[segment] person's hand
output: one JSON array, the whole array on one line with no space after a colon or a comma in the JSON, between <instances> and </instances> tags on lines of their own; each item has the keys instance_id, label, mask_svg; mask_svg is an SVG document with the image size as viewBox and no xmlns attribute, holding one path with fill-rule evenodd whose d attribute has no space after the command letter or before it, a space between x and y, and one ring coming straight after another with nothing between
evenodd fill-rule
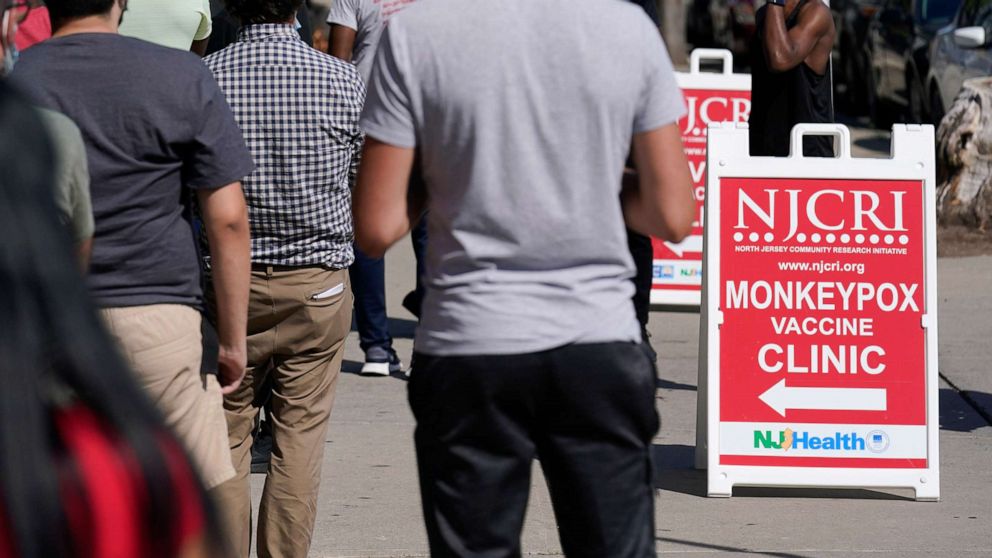
<instances>
[{"instance_id":1,"label":"person's hand","mask_svg":"<svg viewBox=\"0 0 992 558\"><path fill-rule=\"evenodd\" d=\"M242 346L237 348L221 345L219 349L218 362L218 379L221 386L221 392L225 395L232 393L240 386L245 376L246 371L247 359L246 349Z\"/></svg>"}]
</instances>

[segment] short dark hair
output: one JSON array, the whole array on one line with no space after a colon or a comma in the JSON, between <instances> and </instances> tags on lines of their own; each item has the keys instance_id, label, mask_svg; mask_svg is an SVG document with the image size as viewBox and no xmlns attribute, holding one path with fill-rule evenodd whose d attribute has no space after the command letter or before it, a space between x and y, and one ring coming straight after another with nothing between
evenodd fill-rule
<instances>
[{"instance_id":1,"label":"short dark hair","mask_svg":"<svg viewBox=\"0 0 992 558\"><path fill-rule=\"evenodd\" d=\"M282 23L287 21L296 14L303 4L303 0L223 0L229 14L240 21L242 25L272 23Z\"/></svg>"},{"instance_id":2,"label":"short dark hair","mask_svg":"<svg viewBox=\"0 0 992 558\"><path fill-rule=\"evenodd\" d=\"M49 12L50 18L54 24L71 19L96 15L108 14L117 0L46 0L45 4Z\"/></svg>"}]
</instances>

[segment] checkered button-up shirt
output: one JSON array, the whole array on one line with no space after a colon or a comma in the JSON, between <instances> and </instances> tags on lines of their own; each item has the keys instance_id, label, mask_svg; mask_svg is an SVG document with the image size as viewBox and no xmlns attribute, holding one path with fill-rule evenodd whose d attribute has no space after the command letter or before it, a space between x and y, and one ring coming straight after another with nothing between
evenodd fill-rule
<instances>
[{"instance_id":1,"label":"checkered button-up shirt","mask_svg":"<svg viewBox=\"0 0 992 558\"><path fill-rule=\"evenodd\" d=\"M346 268L353 262L353 230L351 214L351 193L362 143L359 119L365 98L365 87L353 66L306 46L290 24L249 25L241 31L238 42L204 59L227 98L256 163L256 170L242 182L249 210L252 263L295 266L321 265L334 269Z\"/></svg>"}]
</instances>

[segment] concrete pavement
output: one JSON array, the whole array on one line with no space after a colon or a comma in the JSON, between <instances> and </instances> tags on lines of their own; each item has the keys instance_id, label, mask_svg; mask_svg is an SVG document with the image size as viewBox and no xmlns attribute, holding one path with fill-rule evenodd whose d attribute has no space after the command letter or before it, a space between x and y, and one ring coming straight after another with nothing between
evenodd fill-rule
<instances>
[{"instance_id":1,"label":"concrete pavement","mask_svg":"<svg viewBox=\"0 0 992 558\"><path fill-rule=\"evenodd\" d=\"M652 342L660 355L657 403L663 426L655 440L656 473L657 551L667 557L760 555L783 558L896 557L992 557L992 366L992 257L939 260L940 323L941 425L942 502L916 503L910 491L737 489L731 499L707 499L705 472L693 470L698 314L654 312L651 317ZM351 334L327 443L323 479L312 557L395 557L428 555L420 508L412 436L414 422L406 402L406 381L400 377L368 378L356 375L362 359L355 333ZM413 281L414 264L409 243L401 243L387 255L388 302L398 353L408 363L414 322L399 303ZM560 555L555 521L540 470L536 466L523 540L523 551L529 555ZM854 134L862 149L885 149L885 134L861 131ZM253 484L257 497L264 477L255 474Z\"/></svg>"}]
</instances>

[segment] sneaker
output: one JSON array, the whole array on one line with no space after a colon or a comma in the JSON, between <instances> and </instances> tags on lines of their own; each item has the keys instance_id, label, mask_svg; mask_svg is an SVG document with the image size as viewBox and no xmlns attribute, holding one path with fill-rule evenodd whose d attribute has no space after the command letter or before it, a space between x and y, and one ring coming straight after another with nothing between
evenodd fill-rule
<instances>
[{"instance_id":1,"label":"sneaker","mask_svg":"<svg viewBox=\"0 0 992 558\"><path fill-rule=\"evenodd\" d=\"M273 447L273 440L271 426L271 419L266 417L261 420L253 441L251 449L251 462L250 469L252 474L265 474L267 473Z\"/></svg>"},{"instance_id":2,"label":"sneaker","mask_svg":"<svg viewBox=\"0 0 992 558\"><path fill-rule=\"evenodd\" d=\"M361 374L365 375L388 376L393 373L401 372L403 368L402 364L395 352L392 348L380 346L372 346L365 352L365 362L361 370Z\"/></svg>"}]
</instances>

